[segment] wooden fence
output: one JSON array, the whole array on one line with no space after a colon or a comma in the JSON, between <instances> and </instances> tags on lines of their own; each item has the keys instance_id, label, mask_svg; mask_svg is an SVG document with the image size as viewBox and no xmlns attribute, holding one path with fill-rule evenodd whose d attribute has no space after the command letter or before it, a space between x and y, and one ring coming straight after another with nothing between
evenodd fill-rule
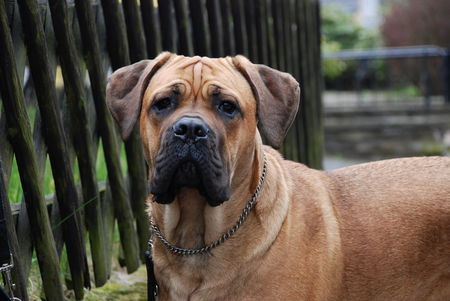
<instances>
[{"instance_id":1,"label":"wooden fence","mask_svg":"<svg viewBox=\"0 0 450 301\"><path fill-rule=\"evenodd\" d=\"M111 117L105 105L105 87L108 73L122 66L156 55L164 49L186 55L217 56L243 54L253 60L293 74L302 86L301 110L282 149L286 157L320 168L322 157L322 140L319 5L317 0L140 0L102 0L98 3L87 0L6 0L0 2L0 91L2 107L0 121L0 193L7 215L15 266L13 276L17 286L16 293L23 300L28 300L26 287L34 249L37 255L46 300L64 300L63 281L60 269L60 259L65 244L70 271L71 286L77 300L83 299L84 288L92 285L101 286L107 282L111 272L111 249L114 225L117 220L123 254L123 263L131 274L141 263L149 233L145 212L146 172L139 136L136 130L125 144L127 175L120 165L120 142ZM6 194L14 155L17 163L24 195L22 204L10 206ZM106 185L97 183L95 167L100 141L103 147L108 176ZM44 196L42 180L48 159L55 182L55 197ZM61 70L64 83L64 93L55 85L56 70ZM90 249L94 279L90 279L86 245ZM80 184L74 178L74 169L79 169Z\"/></svg>"}]
</instances>

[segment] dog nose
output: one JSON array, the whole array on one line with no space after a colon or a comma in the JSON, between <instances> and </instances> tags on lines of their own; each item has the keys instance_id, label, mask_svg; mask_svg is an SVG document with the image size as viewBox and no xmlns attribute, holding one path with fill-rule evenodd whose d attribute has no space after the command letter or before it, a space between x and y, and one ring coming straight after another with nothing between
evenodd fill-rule
<instances>
[{"instance_id":1,"label":"dog nose","mask_svg":"<svg viewBox=\"0 0 450 301\"><path fill-rule=\"evenodd\" d=\"M199 118L195 117L181 117L173 126L174 136L186 142L191 141L198 142L196 141L207 139L209 131L207 126L203 120Z\"/></svg>"}]
</instances>

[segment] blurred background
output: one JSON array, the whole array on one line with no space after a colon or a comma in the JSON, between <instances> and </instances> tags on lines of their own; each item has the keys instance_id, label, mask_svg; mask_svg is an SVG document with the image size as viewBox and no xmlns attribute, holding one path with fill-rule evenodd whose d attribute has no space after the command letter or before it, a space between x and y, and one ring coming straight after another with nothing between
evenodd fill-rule
<instances>
[{"instance_id":1,"label":"blurred background","mask_svg":"<svg viewBox=\"0 0 450 301\"><path fill-rule=\"evenodd\" d=\"M439 155L449 155L450 139L449 79L450 15L450 0L321 0L321 20L324 86L323 100L324 108L325 149L324 168L329 169L367 161L406 156Z\"/></svg>"}]
</instances>

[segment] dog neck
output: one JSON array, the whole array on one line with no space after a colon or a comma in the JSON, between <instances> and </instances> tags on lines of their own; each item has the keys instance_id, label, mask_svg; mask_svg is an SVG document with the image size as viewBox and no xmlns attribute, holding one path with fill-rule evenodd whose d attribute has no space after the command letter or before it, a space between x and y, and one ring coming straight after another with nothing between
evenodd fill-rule
<instances>
[{"instance_id":1,"label":"dog neck","mask_svg":"<svg viewBox=\"0 0 450 301\"><path fill-rule=\"evenodd\" d=\"M168 205L151 203L150 213L154 221L160 228L162 233L169 242L181 248L200 248L216 240L224 233L230 229L238 219L246 203L254 192L263 169L264 153L267 160L267 171L264 185L256 202L246 221L233 237L214 249L209 254L185 256L175 255L164 246L159 239L155 238L153 253L155 271L161 294L167 297L162 299L183 299L187 295L213 290L217 293L220 288L225 295L232 282L242 285L250 271L242 272L245 266L263 255L273 243L276 238L287 215L288 203L287 191L277 183L289 183L290 179L286 178L280 165L281 157L275 150L265 146L257 139L252 155L235 164L240 167L233 169L239 171L233 174L231 198L220 206L210 207L200 194L195 189L185 189L179 194L174 202ZM222 277L225 268L227 272L227 277Z\"/></svg>"},{"instance_id":2,"label":"dog neck","mask_svg":"<svg viewBox=\"0 0 450 301\"><path fill-rule=\"evenodd\" d=\"M151 215L154 221L160 228L166 239L174 245L186 249L193 249L200 248L216 240L232 226L237 220L248 200L254 192L258 184L262 171L263 155L262 146L259 142L254 148L248 150L251 160L240 158L234 162L238 168L231 168L236 171L232 173L231 188L232 193L230 199L220 206L214 207L209 206L204 196L200 194L198 190L194 188L182 188L172 203L167 205L151 204Z\"/></svg>"}]
</instances>

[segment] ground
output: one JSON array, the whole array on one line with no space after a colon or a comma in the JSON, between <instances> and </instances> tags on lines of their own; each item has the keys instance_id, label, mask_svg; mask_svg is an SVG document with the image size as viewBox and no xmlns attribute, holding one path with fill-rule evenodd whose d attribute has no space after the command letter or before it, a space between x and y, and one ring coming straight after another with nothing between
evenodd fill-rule
<instances>
[{"instance_id":1,"label":"ground","mask_svg":"<svg viewBox=\"0 0 450 301\"><path fill-rule=\"evenodd\" d=\"M147 278L145 266L141 266L138 271L130 275L127 274L125 270L120 270L114 271L108 283L99 288L94 288L91 290L86 292L86 296L84 300L89 301L147 301Z\"/></svg>"}]
</instances>

